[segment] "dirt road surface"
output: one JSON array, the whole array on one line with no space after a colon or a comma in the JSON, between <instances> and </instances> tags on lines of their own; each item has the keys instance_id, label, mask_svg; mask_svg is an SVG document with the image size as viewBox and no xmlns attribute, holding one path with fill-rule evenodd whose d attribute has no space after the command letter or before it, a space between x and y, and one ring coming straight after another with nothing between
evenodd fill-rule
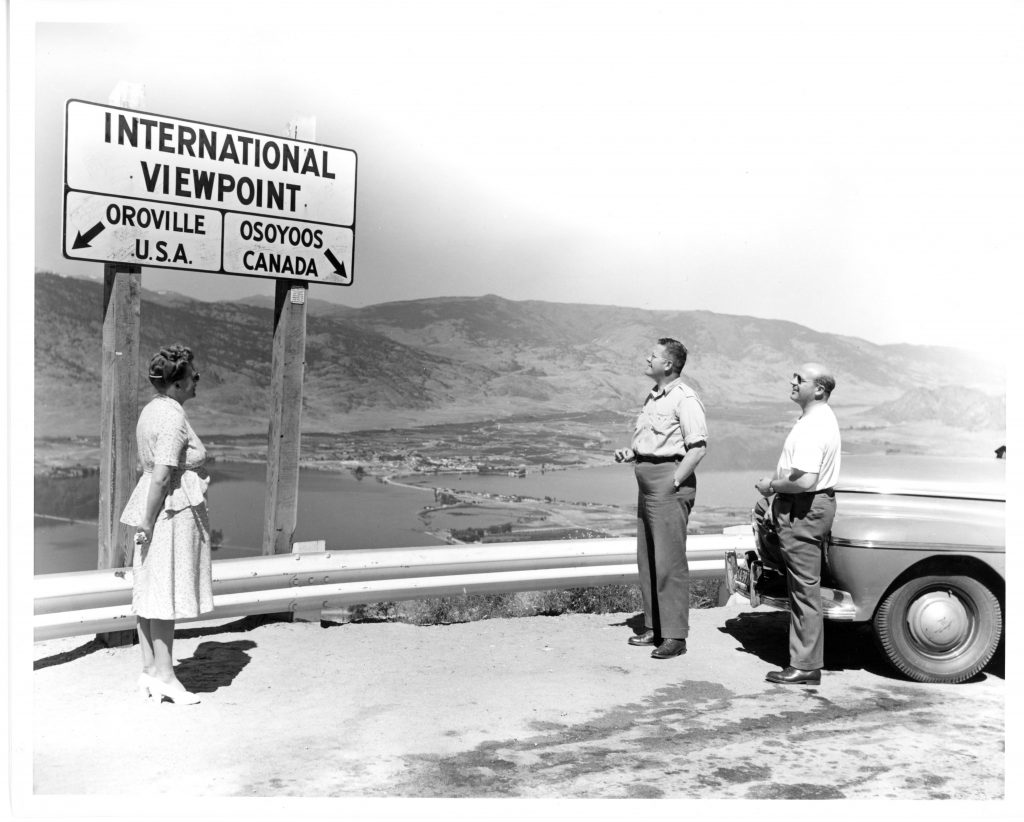
<instances>
[{"instance_id":1,"label":"dirt road surface","mask_svg":"<svg viewBox=\"0 0 1024 822\"><path fill-rule=\"evenodd\" d=\"M693 611L689 654L662 662L626 642L638 622L633 614L538 617L427 627L383 623L317 624L244 620L182 630L174 644L180 679L204 698L198 706L155 704L134 693L138 648L106 648L82 638L36 643L32 727L34 796L162 794L171 797L464 797L840 799L1003 799L1005 683L1000 665L959 687L917 684L895 677L862 632L852 626L828 625L826 668L820 688L781 686L764 683L764 673L786 663L788 615L733 602L721 608Z\"/></svg>"}]
</instances>

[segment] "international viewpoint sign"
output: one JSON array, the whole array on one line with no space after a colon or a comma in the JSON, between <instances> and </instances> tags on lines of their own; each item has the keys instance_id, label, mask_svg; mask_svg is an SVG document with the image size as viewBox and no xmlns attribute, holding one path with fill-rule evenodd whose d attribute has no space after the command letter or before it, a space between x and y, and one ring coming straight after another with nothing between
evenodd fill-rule
<instances>
[{"instance_id":1,"label":"international viewpoint sign","mask_svg":"<svg viewBox=\"0 0 1024 822\"><path fill-rule=\"evenodd\" d=\"M63 251L66 258L348 285L352 283L357 155L351 150L70 99L66 107Z\"/></svg>"}]
</instances>

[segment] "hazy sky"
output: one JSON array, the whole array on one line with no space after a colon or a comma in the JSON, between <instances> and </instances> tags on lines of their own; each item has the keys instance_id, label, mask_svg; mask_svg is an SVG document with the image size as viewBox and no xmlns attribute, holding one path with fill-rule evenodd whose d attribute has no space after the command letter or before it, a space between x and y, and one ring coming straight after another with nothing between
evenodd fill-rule
<instances>
[{"instance_id":1,"label":"hazy sky","mask_svg":"<svg viewBox=\"0 0 1024 822\"><path fill-rule=\"evenodd\" d=\"M359 158L354 286L314 285L310 296L358 306L395 299L494 293L509 298L705 310L778 318L875 341L949 344L1001 353L1010 338L1005 292L1020 272L1024 129L1023 4L1012 2L592 2L488 2L92 3L71 4L15 3L15 10L38 15L33 57L13 73L17 88L35 71L35 267L99 276L101 264L66 261L60 251L64 100L72 97L103 103L119 80L145 84L145 108L156 113L278 135L296 113L317 116L317 141L357 150ZM272 292L269 280L144 269L143 284L214 299Z\"/></svg>"}]
</instances>

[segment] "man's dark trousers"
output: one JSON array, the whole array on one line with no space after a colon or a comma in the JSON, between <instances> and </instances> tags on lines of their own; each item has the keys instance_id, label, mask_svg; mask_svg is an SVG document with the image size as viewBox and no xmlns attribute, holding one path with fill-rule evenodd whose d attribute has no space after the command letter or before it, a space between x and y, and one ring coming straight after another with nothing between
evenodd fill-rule
<instances>
[{"instance_id":1,"label":"man's dark trousers","mask_svg":"<svg viewBox=\"0 0 1024 822\"><path fill-rule=\"evenodd\" d=\"M637 536L637 555L640 584L645 614L645 624L659 638L685 639L688 635L689 591L689 571L686 556L686 535L689 515L695 501L696 483L692 476L678 490L674 489L673 480L678 463L670 461L661 463L636 462L635 473L638 485Z\"/></svg>"},{"instance_id":2,"label":"man's dark trousers","mask_svg":"<svg viewBox=\"0 0 1024 822\"><path fill-rule=\"evenodd\" d=\"M825 541L831 529L836 510L835 495L823 493L782 494L778 493L773 503L772 514L778 536L778 556L770 539L760 541L760 546L770 562L785 568L791 613L789 638L790 666L803 670L820 670L823 666L823 622L820 585L822 554Z\"/></svg>"}]
</instances>

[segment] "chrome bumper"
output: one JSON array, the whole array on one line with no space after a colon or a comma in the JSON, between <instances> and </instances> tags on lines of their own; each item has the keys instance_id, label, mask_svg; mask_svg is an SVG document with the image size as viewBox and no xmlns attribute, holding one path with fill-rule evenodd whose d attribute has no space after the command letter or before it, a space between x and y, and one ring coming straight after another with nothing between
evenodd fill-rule
<instances>
[{"instance_id":1,"label":"chrome bumper","mask_svg":"<svg viewBox=\"0 0 1024 822\"><path fill-rule=\"evenodd\" d=\"M726 575L726 586L730 594L738 593L748 598L752 608L756 608L761 602L760 597L755 590L755 581L753 577L751 565L745 560L741 566L736 550L732 550L725 553Z\"/></svg>"},{"instance_id":2,"label":"chrome bumper","mask_svg":"<svg viewBox=\"0 0 1024 822\"><path fill-rule=\"evenodd\" d=\"M761 563L753 551L747 552L745 557L740 559L736 550L725 552L725 572L727 590L731 593L739 593L747 598L752 608L764 605L782 610L790 610L789 598L770 597L758 593L756 589L757 582L761 575ZM856 610L852 595L842 590L821 586L823 618L833 621L851 622L855 620Z\"/></svg>"}]
</instances>

